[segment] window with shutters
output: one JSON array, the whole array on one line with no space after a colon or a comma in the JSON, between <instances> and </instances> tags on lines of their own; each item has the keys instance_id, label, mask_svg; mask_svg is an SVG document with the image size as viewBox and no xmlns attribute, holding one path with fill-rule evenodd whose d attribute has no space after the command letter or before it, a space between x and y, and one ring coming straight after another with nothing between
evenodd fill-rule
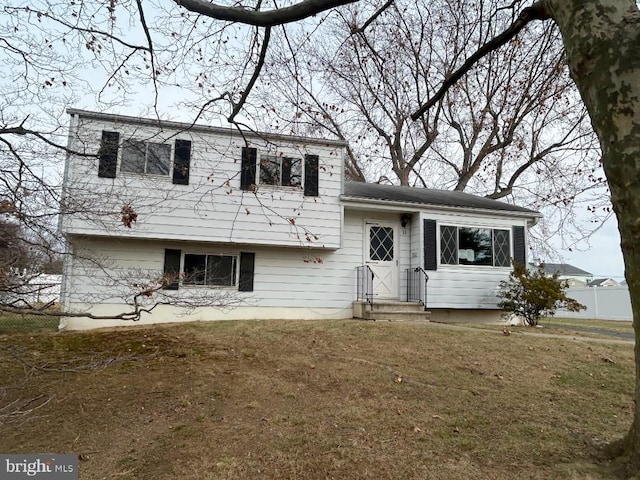
<instances>
[{"instance_id":1,"label":"window with shutters","mask_svg":"<svg viewBox=\"0 0 640 480\"><path fill-rule=\"evenodd\" d=\"M167 285L163 288L169 290L178 290L184 286L219 288L226 287L237 287L239 292L252 292L254 288L255 253L251 252L227 253L212 254L208 253L184 253L179 249L164 249L164 275Z\"/></svg>"},{"instance_id":2,"label":"window with shutters","mask_svg":"<svg viewBox=\"0 0 640 480\"><path fill-rule=\"evenodd\" d=\"M477 228L442 225L440 229L440 263L444 265L469 265L503 267L511 267L511 234L510 230L483 228Z\"/></svg>"},{"instance_id":3,"label":"window with shutters","mask_svg":"<svg viewBox=\"0 0 640 480\"><path fill-rule=\"evenodd\" d=\"M271 154L267 152L260 152L254 147L242 147L242 155L240 183L241 189L251 191L257 186L293 187L303 190L304 196L319 196L319 156L314 154L306 154L302 157L290 157L280 154Z\"/></svg>"},{"instance_id":4,"label":"window with shutters","mask_svg":"<svg viewBox=\"0 0 640 480\"><path fill-rule=\"evenodd\" d=\"M238 271L238 257L234 255L191 254L185 253L184 258L184 274L183 285L196 285L228 287L237 285Z\"/></svg>"},{"instance_id":5,"label":"window with shutters","mask_svg":"<svg viewBox=\"0 0 640 480\"><path fill-rule=\"evenodd\" d=\"M191 140L176 139L174 144L166 143L152 142L129 138L121 142L119 132L103 131L99 150L97 155L98 159L98 176L105 178L116 178L118 172L126 174L132 173L149 175L168 176L172 173L172 180L174 184L189 185L191 153Z\"/></svg>"}]
</instances>

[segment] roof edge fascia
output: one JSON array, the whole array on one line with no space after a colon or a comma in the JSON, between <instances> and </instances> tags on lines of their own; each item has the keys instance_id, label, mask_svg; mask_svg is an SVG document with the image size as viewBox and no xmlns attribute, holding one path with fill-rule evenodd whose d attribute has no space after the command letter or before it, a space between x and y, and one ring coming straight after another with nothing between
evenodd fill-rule
<instances>
[{"instance_id":1,"label":"roof edge fascia","mask_svg":"<svg viewBox=\"0 0 640 480\"><path fill-rule=\"evenodd\" d=\"M219 134L223 135L236 134L240 137L246 137L314 144L327 146L346 147L346 142L341 140L315 138L274 133L263 132L251 130L242 130L241 134L237 128L230 127L213 126L175 121L154 119L149 118L107 113L103 113L74 108L67 108L67 114L74 115L99 120L151 126L178 129L186 131L202 132Z\"/></svg>"},{"instance_id":2,"label":"roof edge fascia","mask_svg":"<svg viewBox=\"0 0 640 480\"><path fill-rule=\"evenodd\" d=\"M352 207L356 207L359 205L369 207L374 205L401 208L405 208L410 207L418 209L428 209L441 210L447 212L479 213L483 214L532 219L536 223L543 216L538 212L521 212L505 210L497 210L480 208L466 207L450 206L426 203L408 202L395 201L387 200L371 199L341 195L340 200L348 204Z\"/></svg>"}]
</instances>

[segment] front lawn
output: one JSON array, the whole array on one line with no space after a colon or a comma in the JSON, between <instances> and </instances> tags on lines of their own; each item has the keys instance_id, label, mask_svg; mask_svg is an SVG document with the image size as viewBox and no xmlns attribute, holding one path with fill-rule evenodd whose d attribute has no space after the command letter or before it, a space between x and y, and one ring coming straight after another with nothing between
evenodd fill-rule
<instances>
[{"instance_id":1,"label":"front lawn","mask_svg":"<svg viewBox=\"0 0 640 480\"><path fill-rule=\"evenodd\" d=\"M351 321L275 321L219 322L95 332L0 334L0 451L6 453L80 453L80 478L175 479L496 479L611 478L617 468L603 459L599 445L622 436L631 422L634 365L632 345L614 345L518 335L504 336L501 332L434 328L428 324Z\"/></svg>"}]
</instances>

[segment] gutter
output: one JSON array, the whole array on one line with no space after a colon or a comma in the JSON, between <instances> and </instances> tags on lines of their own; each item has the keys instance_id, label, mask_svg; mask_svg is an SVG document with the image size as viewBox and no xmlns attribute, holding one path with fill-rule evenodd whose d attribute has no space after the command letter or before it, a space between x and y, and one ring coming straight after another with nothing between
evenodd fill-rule
<instances>
[{"instance_id":1,"label":"gutter","mask_svg":"<svg viewBox=\"0 0 640 480\"><path fill-rule=\"evenodd\" d=\"M346 203L351 203L355 206L361 205L366 207L377 206L384 206L393 207L397 209L410 207L418 209L430 208L447 212L452 212L477 213L496 216L496 215L509 217L530 218L529 227L534 226L543 215L541 213L532 211L528 212L489 209L469 207L453 206L426 203L394 201L388 200L373 199L340 195L340 201Z\"/></svg>"},{"instance_id":2,"label":"gutter","mask_svg":"<svg viewBox=\"0 0 640 480\"><path fill-rule=\"evenodd\" d=\"M228 137L237 134L238 137L243 139L247 137L252 138L266 139L273 141L285 141L326 146L345 147L347 142L340 140L314 138L246 130L241 131L234 127L209 126L200 124L138 117L116 114L102 113L72 108L68 108L67 113L72 116L77 115L82 118L92 119L110 122L117 122L130 125L148 125L157 128L168 128L186 131L199 132L223 135Z\"/></svg>"}]
</instances>

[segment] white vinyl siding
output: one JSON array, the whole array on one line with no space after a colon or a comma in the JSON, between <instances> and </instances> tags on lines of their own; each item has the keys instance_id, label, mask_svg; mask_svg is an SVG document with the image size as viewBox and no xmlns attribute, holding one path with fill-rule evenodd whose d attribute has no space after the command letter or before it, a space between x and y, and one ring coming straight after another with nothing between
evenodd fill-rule
<instances>
[{"instance_id":1,"label":"white vinyl siding","mask_svg":"<svg viewBox=\"0 0 640 480\"><path fill-rule=\"evenodd\" d=\"M429 276L428 289L428 308L459 309L496 309L497 299L496 294L500 281L508 279L511 268L505 267L495 267L491 265L452 265L442 264L439 257L439 262L437 270L427 272ZM472 228L511 231L512 226L523 226L526 232L527 220L496 215L440 212L435 212L422 212L422 218L431 219L437 222L439 232L441 226L456 225ZM441 251L441 237L438 233L436 237L438 256ZM422 245L420 259L424 258L423 253L424 245ZM514 242L510 234L509 243Z\"/></svg>"},{"instance_id":2,"label":"white vinyl siding","mask_svg":"<svg viewBox=\"0 0 640 480\"><path fill-rule=\"evenodd\" d=\"M335 249L340 246L342 208L340 202L344 147L330 142L277 139L282 157L304 159L307 153L319 155L319 197L305 197L302 188L274 188L270 186L259 187L254 191L242 191L240 185L241 149L247 139L232 131L181 130L166 128L161 131L151 125L131 125L124 123L75 116L72 121L70 148L89 153L98 153L102 130L120 132L120 141L135 139L151 144L172 145L175 137L191 141L191 155L189 185L174 185L170 175L133 175L121 172L123 148L119 149L117 177L105 179L97 176L97 157L69 157L64 188L69 190L70 210L89 212L63 216L61 225L65 233L74 234L189 241L207 241L251 245L265 245ZM120 220L122 204L130 204L138 215L136 224L131 228L124 228ZM267 141L248 136L257 149L266 148ZM292 175L304 174L295 167Z\"/></svg>"},{"instance_id":3,"label":"white vinyl siding","mask_svg":"<svg viewBox=\"0 0 640 480\"><path fill-rule=\"evenodd\" d=\"M321 307L348 308L353 300L355 263L351 263L343 251L312 251L302 248L259 247L252 250L255 254L254 292L234 292L238 297L247 299L248 304L258 307ZM91 260L83 261L80 255L74 261L76 267L71 275L72 281L70 295L76 303L90 297L112 303L120 300L128 283L122 282L123 287L113 291L111 278L126 278L133 275L137 278L160 278L162 274L165 248L181 248L185 251L213 251L217 246L198 243L167 243L155 241L133 240L114 241L107 239L90 239L78 239L74 242L84 258L89 256L90 251L104 259L103 263L108 264L110 268L98 269ZM187 297L198 289L197 285L183 285L179 289L168 294ZM201 290L207 290L206 285L201 285Z\"/></svg>"},{"instance_id":4,"label":"white vinyl siding","mask_svg":"<svg viewBox=\"0 0 640 480\"><path fill-rule=\"evenodd\" d=\"M251 249L255 253L254 292L235 292L255 307L348 308L355 299L355 268L363 264L364 222L372 219L371 213L347 211L345 215L344 247L336 251L323 251L300 248L258 247ZM509 270L490 267L449 266L430 272L428 306L434 308L495 308L496 301L495 294L499 281L508 277ZM126 278L128 272L146 273L150 277L162 275L165 248L181 249L183 254L219 252L224 255L233 255L224 251L224 246L205 243L169 243L155 241L95 238L74 241L76 250L89 249L108 259L106 263L112 266L112 277ZM74 268L72 285L68 290L77 302L86 297L100 298L107 294L108 276L85 261L86 277L82 268ZM420 245L411 245L412 229L419 228L420 222L411 222L404 233L400 227L399 244L400 298L404 298L406 268L412 267L413 247L421 253ZM377 218L380 222L395 220L398 216L381 214ZM196 287L190 286L171 293L178 295L186 295ZM81 255L73 261L76 267L82 262Z\"/></svg>"},{"instance_id":5,"label":"white vinyl siding","mask_svg":"<svg viewBox=\"0 0 640 480\"><path fill-rule=\"evenodd\" d=\"M269 142L251 134L246 139L233 130L167 127L162 128L117 117L109 121L75 114L72 119L70 148L92 154L70 158L65 171L66 206L76 213L62 216L61 227L76 255L65 264L64 305L72 310L117 313L127 310L122 300L131 294L130 285L163 281L165 250L173 251L173 266L180 249L180 270L184 274L178 290L162 289L156 295L165 295L167 300L183 301L205 296L216 305L195 309L182 317L177 306L164 305L145 315L142 321L198 320L256 318L350 318L356 294L356 269L368 258L366 224L392 225L397 253L397 299L406 300L406 270L424 266L424 220L438 232L434 241L433 270L429 270L427 307L434 309L496 309L496 288L510 273L505 257L512 255L513 226L527 228L527 219L522 215L497 212L468 213L445 208L350 202L341 203L344 147L336 142L284 137L277 138L279 159L300 159L300 167L273 161L270 165L270 179L260 182L260 150L269 152ZM465 265L441 262L441 226L461 227L491 234L493 248L491 266L480 261ZM139 153L123 164L121 147L109 173L98 177L98 152L103 131L118 132L121 145L128 139L137 139ZM165 172L165 159L157 163L151 156L164 157L175 149L175 138L188 143L188 184L173 184L172 166ZM259 181L249 190L241 190L242 148L248 146L258 152L255 177ZM304 180L306 160L319 157L318 197L305 196L297 178ZM253 291L242 290L240 258L251 257ZM129 229L121 222L122 207L130 204L138 219ZM402 216L411 216L406 228L401 226ZM93 255L100 261L101 269L90 260ZM288 179L281 173L292 168ZM142 301L157 301L155 295Z\"/></svg>"},{"instance_id":6,"label":"white vinyl siding","mask_svg":"<svg viewBox=\"0 0 640 480\"><path fill-rule=\"evenodd\" d=\"M185 314L176 307L162 307L143 317L143 322L227 319L272 318L318 319L323 318L350 318L356 291L355 268L364 262L364 221L372 219L372 213L346 210L345 214L343 247L335 251L285 247L253 247L247 249L255 253L254 291L250 292L194 286L181 286L179 290L162 292L171 298L186 299L203 292L212 292L223 296L213 297L234 308L206 307ZM223 255L234 255L224 251L229 245L116 238L71 238L76 256L65 267L66 278L63 299L66 308L78 311L89 309L94 313L119 313L126 309L122 302L132 282L162 277L165 249L179 249L184 253L205 254L216 251ZM429 272L428 309L496 309L495 292L500 281L507 278L509 270L490 267L449 266ZM422 218L433 218L447 222L452 222L452 215L423 212L412 216L412 221L404 231L400 228L399 240L400 298L404 299L405 280L404 273L408 267L420 266L422 257ZM122 322L67 319L71 328L86 328L100 326L127 324ZM489 222L487 218L464 216L455 219L466 224ZM519 222L524 226L525 220L493 219L497 226L504 227ZM399 215L378 213L376 217L380 222L397 220ZM96 255L106 267L98 269L90 259L90 254Z\"/></svg>"}]
</instances>

